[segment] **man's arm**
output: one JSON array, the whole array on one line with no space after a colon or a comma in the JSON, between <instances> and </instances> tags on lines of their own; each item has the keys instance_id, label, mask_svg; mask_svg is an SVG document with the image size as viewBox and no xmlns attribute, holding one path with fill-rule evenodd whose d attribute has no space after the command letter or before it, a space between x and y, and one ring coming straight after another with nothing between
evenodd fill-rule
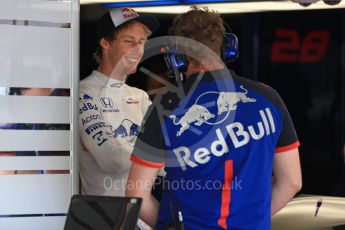
<instances>
[{"instance_id":1,"label":"man's arm","mask_svg":"<svg viewBox=\"0 0 345 230\"><path fill-rule=\"evenodd\" d=\"M133 197L139 197L143 198L143 201L140 213L140 218L149 225L153 227L156 225L158 214L159 205L157 201L151 194L151 190L158 173L159 168L153 168L149 167L133 162L132 166L130 170L126 188L126 196Z\"/></svg>"},{"instance_id":2,"label":"man's arm","mask_svg":"<svg viewBox=\"0 0 345 230\"><path fill-rule=\"evenodd\" d=\"M273 173L274 175L272 189L272 194L271 215L273 215L285 206L294 196L302 187L302 180L298 147L293 149L285 152L276 153L274 157L273 168Z\"/></svg>"},{"instance_id":3,"label":"man's arm","mask_svg":"<svg viewBox=\"0 0 345 230\"><path fill-rule=\"evenodd\" d=\"M79 110L79 124L81 144L83 151L87 150L93 157L96 161L99 167L105 172L117 174L123 173L127 171L131 164L130 160L129 160L132 149L122 138L116 137L110 124L103 120L97 104L92 97L91 94L80 92Z\"/></svg>"}]
</instances>

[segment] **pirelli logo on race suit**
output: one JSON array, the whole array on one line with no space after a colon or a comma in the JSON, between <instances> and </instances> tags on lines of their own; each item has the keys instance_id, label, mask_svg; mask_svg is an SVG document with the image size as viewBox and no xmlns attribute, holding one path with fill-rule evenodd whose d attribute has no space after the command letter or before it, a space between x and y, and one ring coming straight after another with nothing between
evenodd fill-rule
<instances>
[{"instance_id":1,"label":"pirelli logo on race suit","mask_svg":"<svg viewBox=\"0 0 345 230\"><path fill-rule=\"evenodd\" d=\"M86 129L85 128L85 132L89 135L94 131L98 129L103 127L107 127L107 125L103 122L99 122L91 125Z\"/></svg>"},{"instance_id":2,"label":"pirelli logo on race suit","mask_svg":"<svg viewBox=\"0 0 345 230\"><path fill-rule=\"evenodd\" d=\"M202 146L192 151L191 147L182 146L172 149L182 170L187 170L187 166L194 168L201 164L205 164L211 160L211 157L220 157L229 152L229 145L232 144L235 148L239 148L248 144L250 140L259 140L265 136L271 135L276 132L276 128L270 108L265 108L258 111L258 116L261 120L251 125L245 125L240 122L234 122L225 126L227 132L223 134L220 128L215 129L216 140L215 140L207 146ZM188 130L192 124L196 126L209 125L213 126L228 121L227 118L231 111L236 111L238 103L255 103L256 99L247 96L248 91L242 86L239 87L245 92L207 92L200 96L196 101L178 121L176 121L176 115L171 115L170 118L175 126L179 125L181 126L175 135L178 137ZM214 102L208 102L205 104L214 105L217 111L212 113L209 109L204 106L197 104L200 97L208 94L218 94ZM219 121L215 117L223 115L226 113L225 117ZM224 138L228 136L232 142L226 142Z\"/></svg>"}]
</instances>

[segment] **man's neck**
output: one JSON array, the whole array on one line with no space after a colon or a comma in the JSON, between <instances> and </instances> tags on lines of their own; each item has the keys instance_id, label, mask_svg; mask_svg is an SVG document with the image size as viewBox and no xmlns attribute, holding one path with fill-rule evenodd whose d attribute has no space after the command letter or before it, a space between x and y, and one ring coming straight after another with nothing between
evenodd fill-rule
<instances>
[{"instance_id":1,"label":"man's neck","mask_svg":"<svg viewBox=\"0 0 345 230\"><path fill-rule=\"evenodd\" d=\"M124 82L126 80L127 76L126 74L122 74L118 72L114 71L114 69L110 67L110 66L103 63L102 63L98 66L97 71L98 71L104 75L108 77L119 81L123 81Z\"/></svg>"},{"instance_id":2,"label":"man's neck","mask_svg":"<svg viewBox=\"0 0 345 230\"><path fill-rule=\"evenodd\" d=\"M222 63L217 63L203 62L203 64L197 63L199 64L194 64L192 63L188 65L188 68L186 73L187 79L190 75L195 74L201 72L205 72L214 71L222 69L226 68L224 67L226 66Z\"/></svg>"}]
</instances>

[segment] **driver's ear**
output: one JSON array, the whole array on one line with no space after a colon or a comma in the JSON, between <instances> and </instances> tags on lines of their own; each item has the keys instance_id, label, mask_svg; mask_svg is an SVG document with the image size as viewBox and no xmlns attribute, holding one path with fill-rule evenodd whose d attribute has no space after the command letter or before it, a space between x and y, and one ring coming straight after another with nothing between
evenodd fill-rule
<instances>
[{"instance_id":1,"label":"driver's ear","mask_svg":"<svg viewBox=\"0 0 345 230\"><path fill-rule=\"evenodd\" d=\"M110 45L110 42L104 38L102 38L99 42L100 46L104 49L109 49Z\"/></svg>"}]
</instances>

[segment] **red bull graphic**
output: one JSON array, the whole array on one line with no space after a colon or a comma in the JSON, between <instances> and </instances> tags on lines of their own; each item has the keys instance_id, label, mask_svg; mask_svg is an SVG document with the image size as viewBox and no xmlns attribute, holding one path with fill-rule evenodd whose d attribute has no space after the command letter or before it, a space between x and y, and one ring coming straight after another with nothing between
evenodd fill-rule
<instances>
[{"instance_id":1,"label":"red bull graphic","mask_svg":"<svg viewBox=\"0 0 345 230\"><path fill-rule=\"evenodd\" d=\"M139 16L132 8L124 7L126 8L122 8L121 13L124 19L128 19L137 17Z\"/></svg>"},{"instance_id":2,"label":"red bull graphic","mask_svg":"<svg viewBox=\"0 0 345 230\"><path fill-rule=\"evenodd\" d=\"M120 136L118 137L124 138L129 142L134 142L136 137L138 134L140 130L140 126L134 123L131 120L127 119L126 119L121 122L121 123L114 131L114 135L115 137Z\"/></svg>"},{"instance_id":3,"label":"red bull graphic","mask_svg":"<svg viewBox=\"0 0 345 230\"><path fill-rule=\"evenodd\" d=\"M92 100L92 97L86 94L82 94L84 95L81 97L79 97L79 100L82 102L89 101L87 100Z\"/></svg>"},{"instance_id":4,"label":"red bull graphic","mask_svg":"<svg viewBox=\"0 0 345 230\"><path fill-rule=\"evenodd\" d=\"M210 91L203 94L199 96L194 105L191 106L183 116L182 116L178 122L176 120L176 115L172 115L168 116L173 120L173 125L181 125L181 129L177 132L176 136L180 136L185 131L190 128L190 125L193 124L197 126L201 126L204 122L209 125L214 125L222 123L226 118L229 115L230 111L233 111L237 109L237 104L240 102L245 103L252 102L256 102L256 99L247 97L248 90L241 85L240 88L245 92L216 92ZM216 102L216 107L218 111L217 114L220 115L225 112L227 112L227 114L224 118L217 122L211 122L207 120L217 117L209 111L207 107L215 105L215 101L209 102L203 106L198 104L197 104L199 99L206 95L211 95L209 94L214 94L218 95Z\"/></svg>"},{"instance_id":5,"label":"red bull graphic","mask_svg":"<svg viewBox=\"0 0 345 230\"><path fill-rule=\"evenodd\" d=\"M79 114L83 114L82 113L87 111L90 110L98 110L97 104L93 103L93 98L90 96L84 93L81 94L83 95L79 97L80 104L81 102L82 104L82 105L80 109L79 110Z\"/></svg>"},{"instance_id":6,"label":"red bull graphic","mask_svg":"<svg viewBox=\"0 0 345 230\"><path fill-rule=\"evenodd\" d=\"M217 101L218 111L218 115L224 112L226 112L230 110L236 110L237 106L237 103L241 102L245 103L250 102L256 102L256 99L250 98L245 95L248 93L248 90L246 89L242 86L239 87L245 91L243 92L222 92L220 93Z\"/></svg>"},{"instance_id":7,"label":"red bull graphic","mask_svg":"<svg viewBox=\"0 0 345 230\"><path fill-rule=\"evenodd\" d=\"M216 116L212 114L204 107L203 106L194 104L191 108L189 108L185 115L177 122L176 121L176 116L174 115L169 116L173 121L174 125L181 125L181 129L177 132L177 136L180 136L183 132L189 128L190 124L194 123L195 125L199 126L209 119L214 117Z\"/></svg>"},{"instance_id":8,"label":"red bull graphic","mask_svg":"<svg viewBox=\"0 0 345 230\"><path fill-rule=\"evenodd\" d=\"M183 146L173 149L182 170L188 170L187 165L191 168L197 167L199 165L205 164L211 160L211 156L220 157L229 152L229 148L230 144L225 141L225 137L229 136L232 144L236 149L246 145L252 140L259 140L264 137L276 133L276 127L270 108L266 108L259 111L260 121L251 125L246 126L240 122L235 122L227 125L226 128L227 132L223 133L220 128L216 129L215 135L217 138L208 146L203 146L194 150L194 151L189 147Z\"/></svg>"}]
</instances>

